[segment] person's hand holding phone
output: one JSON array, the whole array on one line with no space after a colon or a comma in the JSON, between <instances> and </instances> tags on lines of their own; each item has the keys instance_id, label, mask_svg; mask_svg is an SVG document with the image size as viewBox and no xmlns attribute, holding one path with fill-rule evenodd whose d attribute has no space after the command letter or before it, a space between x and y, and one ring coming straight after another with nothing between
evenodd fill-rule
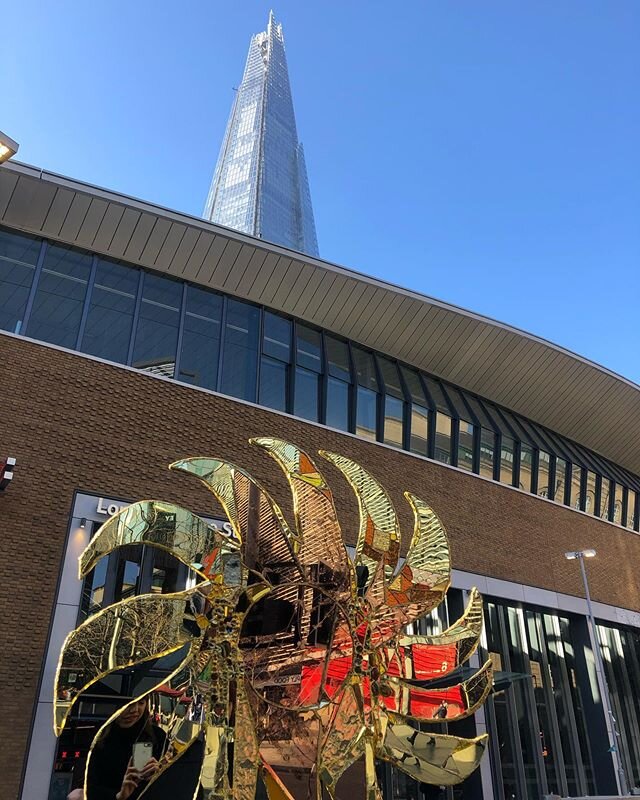
<instances>
[{"instance_id":1,"label":"person's hand holding phone","mask_svg":"<svg viewBox=\"0 0 640 800\"><path fill-rule=\"evenodd\" d=\"M142 773L133 766L132 760L131 759L126 770L120 790L116 795L116 800L127 800L132 795L141 779L140 774Z\"/></svg>"}]
</instances>

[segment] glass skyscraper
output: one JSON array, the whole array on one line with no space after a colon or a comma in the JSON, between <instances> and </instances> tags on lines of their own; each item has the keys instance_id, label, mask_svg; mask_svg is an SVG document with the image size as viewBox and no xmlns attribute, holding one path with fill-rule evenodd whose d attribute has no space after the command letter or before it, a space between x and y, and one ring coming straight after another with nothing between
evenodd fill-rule
<instances>
[{"instance_id":1,"label":"glass skyscraper","mask_svg":"<svg viewBox=\"0 0 640 800\"><path fill-rule=\"evenodd\" d=\"M270 12L267 30L252 37L241 85L237 91L203 215L208 220L311 255L319 255L303 149L298 139L286 59L282 27Z\"/></svg>"}]
</instances>

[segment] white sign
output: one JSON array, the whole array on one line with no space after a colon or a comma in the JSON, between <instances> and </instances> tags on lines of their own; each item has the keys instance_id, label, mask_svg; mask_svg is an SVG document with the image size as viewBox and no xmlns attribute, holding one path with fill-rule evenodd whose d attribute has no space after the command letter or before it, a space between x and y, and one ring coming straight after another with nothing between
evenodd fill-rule
<instances>
[{"instance_id":1,"label":"white sign","mask_svg":"<svg viewBox=\"0 0 640 800\"><path fill-rule=\"evenodd\" d=\"M97 504L96 513L107 516L114 516L129 505L128 503L121 503L100 497ZM222 531L231 537L233 534L233 529L231 523L227 520L204 518L215 530Z\"/></svg>"}]
</instances>

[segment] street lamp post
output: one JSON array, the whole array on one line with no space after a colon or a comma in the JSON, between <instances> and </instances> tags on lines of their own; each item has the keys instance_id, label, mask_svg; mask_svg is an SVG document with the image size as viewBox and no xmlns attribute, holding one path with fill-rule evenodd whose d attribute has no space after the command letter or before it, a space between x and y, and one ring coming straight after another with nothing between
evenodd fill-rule
<instances>
[{"instance_id":1,"label":"street lamp post","mask_svg":"<svg viewBox=\"0 0 640 800\"><path fill-rule=\"evenodd\" d=\"M619 735L617 730L615 718L611 707L609 689L599 644L595 619L593 612L584 559L593 557L597 554L594 548L564 553L567 560L579 560L584 586L588 616L593 642L593 649L603 706L606 718L606 725L612 756L618 775L619 787L621 796L627 795L627 785L625 772L617 740Z\"/></svg>"}]
</instances>

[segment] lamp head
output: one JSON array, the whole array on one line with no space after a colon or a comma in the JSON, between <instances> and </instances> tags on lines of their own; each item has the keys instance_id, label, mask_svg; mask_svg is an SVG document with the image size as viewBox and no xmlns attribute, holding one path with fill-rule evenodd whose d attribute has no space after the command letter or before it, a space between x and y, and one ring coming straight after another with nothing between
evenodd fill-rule
<instances>
[{"instance_id":1,"label":"lamp head","mask_svg":"<svg viewBox=\"0 0 640 800\"><path fill-rule=\"evenodd\" d=\"M9 159L16 154L19 148L19 144L0 131L0 164Z\"/></svg>"},{"instance_id":2,"label":"lamp head","mask_svg":"<svg viewBox=\"0 0 640 800\"><path fill-rule=\"evenodd\" d=\"M564 557L568 560L572 560L580 558L591 558L596 556L596 550L591 548L585 550L566 552Z\"/></svg>"}]
</instances>

